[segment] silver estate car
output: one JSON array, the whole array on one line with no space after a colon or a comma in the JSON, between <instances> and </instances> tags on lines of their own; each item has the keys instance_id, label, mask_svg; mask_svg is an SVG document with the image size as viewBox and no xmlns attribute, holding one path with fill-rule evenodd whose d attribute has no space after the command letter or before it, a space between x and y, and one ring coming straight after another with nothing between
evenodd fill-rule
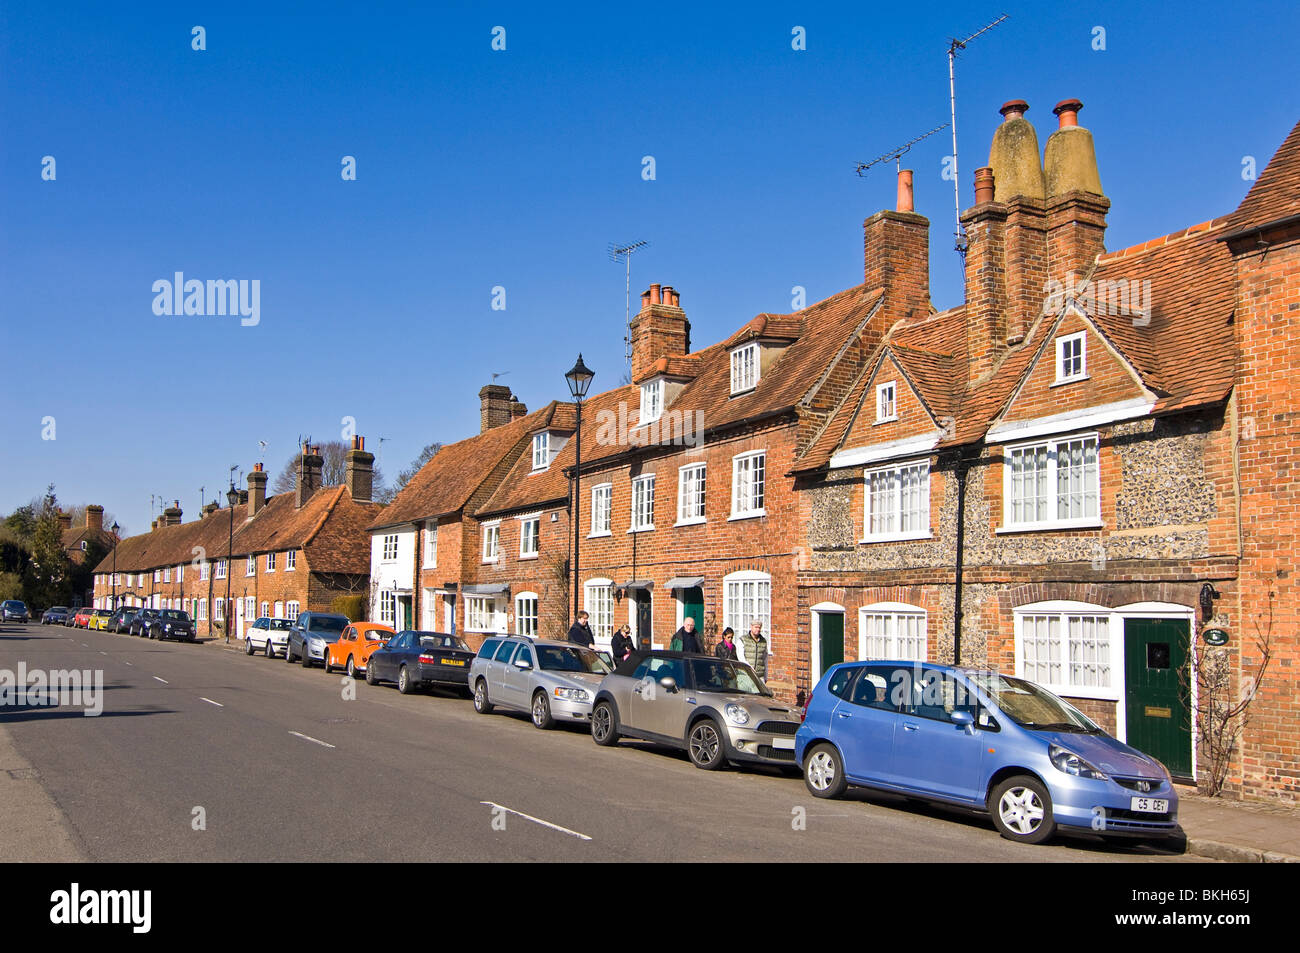
<instances>
[{"instance_id":1,"label":"silver estate car","mask_svg":"<svg viewBox=\"0 0 1300 953\"><path fill-rule=\"evenodd\" d=\"M470 666L469 681L476 711L487 715L497 706L530 713L533 724L540 729L551 728L557 721L588 722L598 686L611 670L593 650L573 643L511 636L487 638Z\"/></svg>"},{"instance_id":2,"label":"silver estate car","mask_svg":"<svg viewBox=\"0 0 1300 953\"><path fill-rule=\"evenodd\" d=\"M592 739L601 746L614 746L621 737L638 738L685 749L694 765L710 771L732 761L795 766L795 736L801 724L801 712L776 700L747 663L665 650L647 653L634 653L601 683L592 712Z\"/></svg>"}]
</instances>

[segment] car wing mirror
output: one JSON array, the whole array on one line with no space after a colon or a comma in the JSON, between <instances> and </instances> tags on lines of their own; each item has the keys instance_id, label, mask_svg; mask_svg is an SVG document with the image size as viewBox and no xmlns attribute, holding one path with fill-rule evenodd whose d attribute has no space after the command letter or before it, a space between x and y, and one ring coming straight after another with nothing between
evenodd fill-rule
<instances>
[{"instance_id":1,"label":"car wing mirror","mask_svg":"<svg viewBox=\"0 0 1300 953\"><path fill-rule=\"evenodd\" d=\"M949 715L951 722L961 727L971 727L974 723L974 717L969 711L961 710L954 710Z\"/></svg>"},{"instance_id":2,"label":"car wing mirror","mask_svg":"<svg viewBox=\"0 0 1300 953\"><path fill-rule=\"evenodd\" d=\"M659 680L659 684L667 691L674 694L678 689L677 681L671 676L664 676Z\"/></svg>"}]
</instances>

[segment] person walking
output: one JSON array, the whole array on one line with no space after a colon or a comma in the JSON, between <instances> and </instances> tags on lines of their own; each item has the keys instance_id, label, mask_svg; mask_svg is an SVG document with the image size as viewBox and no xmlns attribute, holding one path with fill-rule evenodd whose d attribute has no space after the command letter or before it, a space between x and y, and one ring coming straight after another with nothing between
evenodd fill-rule
<instances>
[{"instance_id":1,"label":"person walking","mask_svg":"<svg viewBox=\"0 0 1300 953\"><path fill-rule=\"evenodd\" d=\"M742 644L746 658L760 679L766 680L767 670L768 642L762 634L762 622L755 621L751 623L750 630L742 640Z\"/></svg>"},{"instance_id":2,"label":"person walking","mask_svg":"<svg viewBox=\"0 0 1300 953\"><path fill-rule=\"evenodd\" d=\"M634 644L630 631L630 625L625 624L615 632L611 642L611 653L616 663L624 661L632 652Z\"/></svg>"},{"instance_id":3,"label":"person walking","mask_svg":"<svg viewBox=\"0 0 1300 953\"><path fill-rule=\"evenodd\" d=\"M594 646L594 637L588 623L589 615L584 609L577 614L577 619L570 629L567 636L568 641L588 647Z\"/></svg>"},{"instance_id":4,"label":"person walking","mask_svg":"<svg viewBox=\"0 0 1300 953\"><path fill-rule=\"evenodd\" d=\"M695 618L688 615L684 620L682 625L674 635L671 644L672 650L697 654L702 654L702 648L695 627Z\"/></svg>"},{"instance_id":5,"label":"person walking","mask_svg":"<svg viewBox=\"0 0 1300 953\"><path fill-rule=\"evenodd\" d=\"M714 650L714 655L721 659L725 659L738 660L737 650L734 640L734 630L730 627L726 627L723 631L721 638Z\"/></svg>"}]
</instances>

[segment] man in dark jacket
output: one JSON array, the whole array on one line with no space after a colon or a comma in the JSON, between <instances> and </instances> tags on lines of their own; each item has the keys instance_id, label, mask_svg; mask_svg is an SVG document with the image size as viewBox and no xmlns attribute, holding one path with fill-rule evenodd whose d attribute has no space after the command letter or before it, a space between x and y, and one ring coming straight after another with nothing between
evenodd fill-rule
<instances>
[{"instance_id":1,"label":"man in dark jacket","mask_svg":"<svg viewBox=\"0 0 1300 953\"><path fill-rule=\"evenodd\" d=\"M674 643L680 644L680 651L688 653L702 654L703 650L695 626L695 619L688 615L684 620L682 627L673 635Z\"/></svg>"},{"instance_id":2,"label":"man in dark jacket","mask_svg":"<svg viewBox=\"0 0 1300 953\"><path fill-rule=\"evenodd\" d=\"M567 636L568 641L588 647L594 645L594 637L588 623L588 614L585 610L578 613L577 620L571 627Z\"/></svg>"}]
</instances>

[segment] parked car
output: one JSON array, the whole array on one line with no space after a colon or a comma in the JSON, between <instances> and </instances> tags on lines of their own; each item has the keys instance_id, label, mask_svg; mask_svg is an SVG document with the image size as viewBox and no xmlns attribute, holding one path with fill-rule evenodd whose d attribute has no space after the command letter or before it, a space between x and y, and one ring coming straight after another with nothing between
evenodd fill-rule
<instances>
[{"instance_id":1,"label":"parked car","mask_svg":"<svg viewBox=\"0 0 1300 953\"><path fill-rule=\"evenodd\" d=\"M460 638L454 635L428 631L404 630L394 636L382 647L371 654L366 672L366 683L373 685L386 681L394 682L404 695L433 685L466 689L469 669L475 655Z\"/></svg>"},{"instance_id":2,"label":"parked car","mask_svg":"<svg viewBox=\"0 0 1300 953\"><path fill-rule=\"evenodd\" d=\"M149 620L143 633L150 639L159 640L175 639L192 642L196 640L196 632L192 621L187 612L180 610L165 609L156 611L158 616Z\"/></svg>"},{"instance_id":3,"label":"parked car","mask_svg":"<svg viewBox=\"0 0 1300 953\"><path fill-rule=\"evenodd\" d=\"M600 683L592 713L592 738L598 745L613 746L625 735L685 749L694 765L711 771L733 761L791 766L795 763L794 736L800 725L800 711L778 702L754 671L745 662L671 651L634 652Z\"/></svg>"},{"instance_id":4,"label":"parked car","mask_svg":"<svg viewBox=\"0 0 1300 953\"><path fill-rule=\"evenodd\" d=\"M264 617L258 618L245 634L246 653L252 655L260 648L267 658L273 658L282 653L285 649L292 622L288 619Z\"/></svg>"},{"instance_id":5,"label":"parked car","mask_svg":"<svg viewBox=\"0 0 1300 953\"><path fill-rule=\"evenodd\" d=\"M153 622L161 617L161 610L146 607L139 610L129 625L128 631L130 635L148 636L149 629Z\"/></svg>"},{"instance_id":6,"label":"parked car","mask_svg":"<svg viewBox=\"0 0 1300 953\"><path fill-rule=\"evenodd\" d=\"M21 600L5 600L0 605L0 622L18 622L25 623L30 622L30 614L26 605Z\"/></svg>"},{"instance_id":7,"label":"parked car","mask_svg":"<svg viewBox=\"0 0 1300 953\"><path fill-rule=\"evenodd\" d=\"M66 624L71 611L67 607L59 606L46 609L41 618L41 625L58 624Z\"/></svg>"},{"instance_id":8,"label":"parked car","mask_svg":"<svg viewBox=\"0 0 1300 953\"><path fill-rule=\"evenodd\" d=\"M88 622L87 629L106 630L108 622L113 613L112 609L103 608L93 610L92 614Z\"/></svg>"},{"instance_id":9,"label":"parked car","mask_svg":"<svg viewBox=\"0 0 1300 953\"><path fill-rule=\"evenodd\" d=\"M119 634L128 631L131 623L138 611L136 607L121 607L113 612L108 621L107 626L107 630Z\"/></svg>"},{"instance_id":10,"label":"parked car","mask_svg":"<svg viewBox=\"0 0 1300 953\"><path fill-rule=\"evenodd\" d=\"M357 678L365 673L370 656L389 641L395 633L390 626L369 622L359 622L346 626L337 642L327 644L323 664L327 674L338 668L345 668L348 675Z\"/></svg>"},{"instance_id":11,"label":"parked car","mask_svg":"<svg viewBox=\"0 0 1300 953\"><path fill-rule=\"evenodd\" d=\"M300 614L290 627L286 644L286 661L291 662L301 659L303 666L308 667L318 662L323 662L326 645L338 640L344 630L351 622L345 615L307 611Z\"/></svg>"},{"instance_id":12,"label":"parked car","mask_svg":"<svg viewBox=\"0 0 1300 953\"><path fill-rule=\"evenodd\" d=\"M73 627L87 629L89 626L89 621L93 616L94 610L90 607L83 607L76 610L73 619Z\"/></svg>"},{"instance_id":13,"label":"parked car","mask_svg":"<svg viewBox=\"0 0 1300 953\"><path fill-rule=\"evenodd\" d=\"M529 712L535 727L549 729L559 720L586 723L590 721L593 702L601 682L612 671L593 650L572 643L516 637L486 639L471 664L469 679L476 711L485 714L497 707Z\"/></svg>"},{"instance_id":14,"label":"parked car","mask_svg":"<svg viewBox=\"0 0 1300 953\"><path fill-rule=\"evenodd\" d=\"M837 797L849 786L869 787L989 812L996 829L1009 840L1035 844L1048 840L1060 828L1114 836L1157 838L1178 836L1177 797L1168 773L1160 762L1113 738L1070 704L1030 681L993 672L909 662L859 662L834 665L814 688L805 720L796 737L796 751L809 791L816 797Z\"/></svg>"}]
</instances>

